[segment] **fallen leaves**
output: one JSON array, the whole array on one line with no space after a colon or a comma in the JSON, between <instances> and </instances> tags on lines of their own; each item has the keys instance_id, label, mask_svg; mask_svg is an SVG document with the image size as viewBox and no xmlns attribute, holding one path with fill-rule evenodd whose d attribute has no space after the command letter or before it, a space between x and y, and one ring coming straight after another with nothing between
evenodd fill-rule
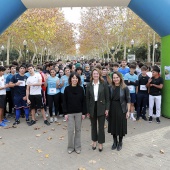
<instances>
[{"instance_id":1,"label":"fallen leaves","mask_svg":"<svg viewBox=\"0 0 170 170\"><path fill-rule=\"evenodd\" d=\"M65 139L64 138L64 136L62 136L58 139L61 140Z\"/></svg>"},{"instance_id":2,"label":"fallen leaves","mask_svg":"<svg viewBox=\"0 0 170 170\"><path fill-rule=\"evenodd\" d=\"M94 164L97 162L94 160L90 160L89 163Z\"/></svg>"},{"instance_id":3,"label":"fallen leaves","mask_svg":"<svg viewBox=\"0 0 170 170\"><path fill-rule=\"evenodd\" d=\"M45 158L49 158L49 154L47 154L46 153Z\"/></svg>"},{"instance_id":4,"label":"fallen leaves","mask_svg":"<svg viewBox=\"0 0 170 170\"><path fill-rule=\"evenodd\" d=\"M40 137L41 135L42 134L37 134L36 137Z\"/></svg>"},{"instance_id":5,"label":"fallen leaves","mask_svg":"<svg viewBox=\"0 0 170 170\"><path fill-rule=\"evenodd\" d=\"M39 127L35 127L34 130L39 130L41 128Z\"/></svg>"},{"instance_id":6,"label":"fallen leaves","mask_svg":"<svg viewBox=\"0 0 170 170\"><path fill-rule=\"evenodd\" d=\"M61 123L57 123L57 125L61 125Z\"/></svg>"},{"instance_id":7,"label":"fallen leaves","mask_svg":"<svg viewBox=\"0 0 170 170\"><path fill-rule=\"evenodd\" d=\"M106 169L100 168L97 170L104 170Z\"/></svg>"},{"instance_id":8,"label":"fallen leaves","mask_svg":"<svg viewBox=\"0 0 170 170\"><path fill-rule=\"evenodd\" d=\"M51 131L55 131L55 128L51 128Z\"/></svg>"},{"instance_id":9,"label":"fallen leaves","mask_svg":"<svg viewBox=\"0 0 170 170\"><path fill-rule=\"evenodd\" d=\"M81 167L79 168L77 169L79 170L87 170L85 168Z\"/></svg>"},{"instance_id":10,"label":"fallen leaves","mask_svg":"<svg viewBox=\"0 0 170 170\"><path fill-rule=\"evenodd\" d=\"M48 137L47 140L51 140L52 138L53 137Z\"/></svg>"},{"instance_id":11,"label":"fallen leaves","mask_svg":"<svg viewBox=\"0 0 170 170\"><path fill-rule=\"evenodd\" d=\"M162 154L164 154L165 153L163 149L161 149L160 152Z\"/></svg>"},{"instance_id":12,"label":"fallen leaves","mask_svg":"<svg viewBox=\"0 0 170 170\"><path fill-rule=\"evenodd\" d=\"M47 133L47 131L43 131L43 134Z\"/></svg>"},{"instance_id":13,"label":"fallen leaves","mask_svg":"<svg viewBox=\"0 0 170 170\"><path fill-rule=\"evenodd\" d=\"M37 149L38 154L39 153L40 153L44 152L40 149Z\"/></svg>"}]
</instances>

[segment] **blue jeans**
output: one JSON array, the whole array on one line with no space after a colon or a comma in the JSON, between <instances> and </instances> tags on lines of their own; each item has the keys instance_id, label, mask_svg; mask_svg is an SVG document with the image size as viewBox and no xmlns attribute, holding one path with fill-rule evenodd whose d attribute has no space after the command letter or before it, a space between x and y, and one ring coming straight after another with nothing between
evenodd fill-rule
<instances>
[{"instance_id":1,"label":"blue jeans","mask_svg":"<svg viewBox=\"0 0 170 170\"><path fill-rule=\"evenodd\" d=\"M148 99L148 94L146 93L147 94L143 93L138 93L137 96L137 117L143 116L141 117L145 116L146 112L146 108Z\"/></svg>"}]
</instances>

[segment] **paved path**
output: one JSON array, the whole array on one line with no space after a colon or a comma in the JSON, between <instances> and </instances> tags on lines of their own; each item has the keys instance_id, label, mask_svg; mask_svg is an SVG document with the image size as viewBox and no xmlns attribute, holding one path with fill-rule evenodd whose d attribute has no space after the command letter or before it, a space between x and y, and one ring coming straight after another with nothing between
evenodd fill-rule
<instances>
[{"instance_id":1,"label":"paved path","mask_svg":"<svg viewBox=\"0 0 170 170\"><path fill-rule=\"evenodd\" d=\"M82 124L82 151L79 155L74 152L71 154L67 154L67 123L62 121L59 117L59 123L54 123L49 127L44 125L41 116L39 116L37 124L31 127L27 126L25 119L21 118L21 123L16 128L12 128L13 119L9 126L11 128L0 128L0 145L0 169L11 170L77 170L80 168L85 168L82 170L126 170L159 170L157 169L166 170L170 170L170 120L161 117L161 124L156 124L155 119L151 124L142 120L135 122L128 120L128 133L123 141L123 148L120 152L111 150L112 140L112 136L106 132L106 141L103 152L99 153L98 149L94 151L91 149L90 130L90 123L89 119L85 119ZM161 149L165 153L160 153Z\"/></svg>"}]
</instances>

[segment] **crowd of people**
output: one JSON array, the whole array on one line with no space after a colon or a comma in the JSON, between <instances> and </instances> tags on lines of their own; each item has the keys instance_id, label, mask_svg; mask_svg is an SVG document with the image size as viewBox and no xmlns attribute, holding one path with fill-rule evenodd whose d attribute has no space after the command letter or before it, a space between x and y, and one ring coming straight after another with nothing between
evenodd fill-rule
<instances>
[{"instance_id":1,"label":"crowd of people","mask_svg":"<svg viewBox=\"0 0 170 170\"><path fill-rule=\"evenodd\" d=\"M153 117L156 117L156 122L160 124L161 96L161 91L163 87L163 80L160 74L160 69L157 65L150 67L139 62L127 63L125 59L118 63L109 63L95 60L85 61L67 61L64 64L60 58L57 62L45 62L44 65L39 65L35 66L31 64L22 63L20 66L17 62L13 62L11 66L0 66L0 126L4 127L8 125L8 117L15 117L13 125L20 125L20 116L25 117L28 127L36 124L37 119L36 115L41 112L44 122L48 126L52 123L58 121L58 116L63 117L63 121L68 121L68 145L67 150L70 155L74 150L78 155L81 151L81 127L82 119L89 118L91 122L91 129L92 149L95 150L98 142L98 145L99 152L102 152L105 141L105 132L104 127L106 119L108 123L108 131L113 137L113 141L112 150L117 149L119 152L122 148L123 138L127 133L127 119L129 118L134 121L137 121L141 118L147 122L146 109L149 108L149 122L153 122Z\"/></svg>"}]
</instances>

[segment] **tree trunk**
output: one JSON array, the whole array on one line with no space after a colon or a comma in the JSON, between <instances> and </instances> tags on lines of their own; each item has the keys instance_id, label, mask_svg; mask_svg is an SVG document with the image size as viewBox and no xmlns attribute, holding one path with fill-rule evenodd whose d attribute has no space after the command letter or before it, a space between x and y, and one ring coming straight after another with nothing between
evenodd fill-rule
<instances>
[{"instance_id":1,"label":"tree trunk","mask_svg":"<svg viewBox=\"0 0 170 170\"><path fill-rule=\"evenodd\" d=\"M154 31L153 38L153 46L152 59L152 66L154 66L154 60L155 50L154 46L155 48L155 33Z\"/></svg>"},{"instance_id":2,"label":"tree trunk","mask_svg":"<svg viewBox=\"0 0 170 170\"><path fill-rule=\"evenodd\" d=\"M148 33L147 48L148 46L147 57L147 62L150 62L151 61L150 48L150 36L149 38L150 33Z\"/></svg>"},{"instance_id":3,"label":"tree trunk","mask_svg":"<svg viewBox=\"0 0 170 170\"><path fill-rule=\"evenodd\" d=\"M12 36L8 35L7 46L7 53L6 64L9 65L9 57L10 45L10 41L11 37Z\"/></svg>"},{"instance_id":4,"label":"tree trunk","mask_svg":"<svg viewBox=\"0 0 170 170\"><path fill-rule=\"evenodd\" d=\"M123 59L126 59L126 51L127 47L125 42L124 47L124 55Z\"/></svg>"}]
</instances>

